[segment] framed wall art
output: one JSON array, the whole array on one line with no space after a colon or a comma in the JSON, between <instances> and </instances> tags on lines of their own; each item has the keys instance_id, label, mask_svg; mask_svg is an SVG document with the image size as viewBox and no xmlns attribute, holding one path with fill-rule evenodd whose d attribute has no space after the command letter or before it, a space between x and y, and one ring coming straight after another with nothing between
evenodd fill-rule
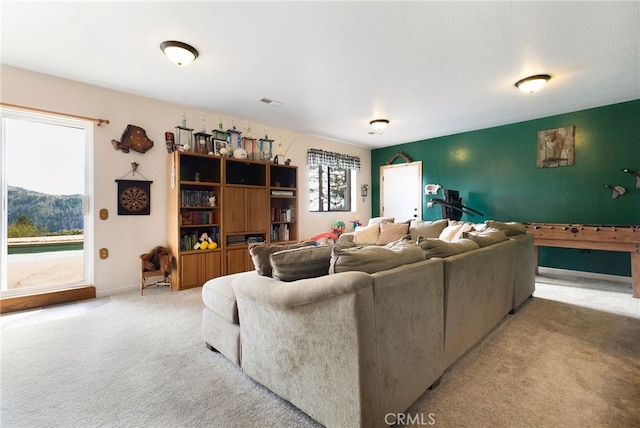
<instances>
[{"instance_id":1,"label":"framed wall art","mask_svg":"<svg viewBox=\"0 0 640 428\"><path fill-rule=\"evenodd\" d=\"M573 166L575 161L575 125L566 127L540 131L538 132L537 151L537 168L547 168L565 166Z\"/></svg>"}]
</instances>

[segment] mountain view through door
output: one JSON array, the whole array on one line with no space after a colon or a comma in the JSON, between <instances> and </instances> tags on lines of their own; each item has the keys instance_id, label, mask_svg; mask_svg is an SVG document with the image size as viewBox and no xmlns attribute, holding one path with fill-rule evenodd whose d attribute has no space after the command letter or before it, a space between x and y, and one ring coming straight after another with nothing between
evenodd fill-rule
<instances>
[{"instance_id":1,"label":"mountain view through door","mask_svg":"<svg viewBox=\"0 0 640 428\"><path fill-rule=\"evenodd\" d=\"M17 112L13 114L3 111L2 126L2 197L4 206L2 224L3 235L2 250L2 295L28 294L37 291L50 291L69 286L89 283L89 267L84 256L87 210L84 202L88 193L86 163L87 138L91 133L91 125L82 122Z\"/></svg>"}]
</instances>

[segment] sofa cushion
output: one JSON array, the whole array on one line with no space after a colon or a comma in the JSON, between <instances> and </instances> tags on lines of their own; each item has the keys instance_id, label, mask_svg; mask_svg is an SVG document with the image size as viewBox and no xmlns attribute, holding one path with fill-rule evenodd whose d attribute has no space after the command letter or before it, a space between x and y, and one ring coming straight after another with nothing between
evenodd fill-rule
<instances>
[{"instance_id":1,"label":"sofa cushion","mask_svg":"<svg viewBox=\"0 0 640 428\"><path fill-rule=\"evenodd\" d=\"M255 268L258 274L264 276L272 276L272 269L269 258L270 255L276 252L291 249L299 248L307 246L315 246L315 241L310 241L305 243L284 245L276 244L265 244L263 243L253 244L249 246L249 251Z\"/></svg>"},{"instance_id":2,"label":"sofa cushion","mask_svg":"<svg viewBox=\"0 0 640 428\"><path fill-rule=\"evenodd\" d=\"M425 258L439 257L443 258L480 248L479 245L472 240L463 238L452 241L446 241L436 238L424 238L420 237L418 240L418 245L423 251L425 255Z\"/></svg>"},{"instance_id":3,"label":"sofa cushion","mask_svg":"<svg viewBox=\"0 0 640 428\"><path fill-rule=\"evenodd\" d=\"M393 268L399 266L424 260L424 254L414 241L400 240L391 243L385 246L368 246L342 249L337 247L333 249L331 257L329 272L331 274L352 271L359 271L372 273Z\"/></svg>"},{"instance_id":4,"label":"sofa cushion","mask_svg":"<svg viewBox=\"0 0 640 428\"><path fill-rule=\"evenodd\" d=\"M500 230L492 228L485 228L480 231L472 231L463 233L463 238L472 240L477 243L480 247L484 247L500 242L507 240L508 238L506 234Z\"/></svg>"},{"instance_id":5,"label":"sofa cushion","mask_svg":"<svg viewBox=\"0 0 640 428\"><path fill-rule=\"evenodd\" d=\"M270 260L273 271L273 277L282 281L290 282L301 279L318 277L328 274L332 250L335 247L352 246L355 244L340 244L331 246L306 247L295 249L279 251L270 255Z\"/></svg>"},{"instance_id":6,"label":"sofa cushion","mask_svg":"<svg viewBox=\"0 0 640 428\"><path fill-rule=\"evenodd\" d=\"M359 245L375 245L378 240L380 231L380 223L373 223L366 226L357 226L355 229L353 242Z\"/></svg>"},{"instance_id":7,"label":"sofa cushion","mask_svg":"<svg viewBox=\"0 0 640 428\"><path fill-rule=\"evenodd\" d=\"M398 240L404 236L407 235L409 227L407 223L380 223L380 233L376 242L376 245L385 245L393 242Z\"/></svg>"},{"instance_id":8,"label":"sofa cushion","mask_svg":"<svg viewBox=\"0 0 640 428\"><path fill-rule=\"evenodd\" d=\"M514 236L526 233L526 228L524 224L517 222L503 222L492 220L488 220L484 222L487 227L494 228L500 230L506 234L506 236Z\"/></svg>"},{"instance_id":9,"label":"sofa cushion","mask_svg":"<svg viewBox=\"0 0 640 428\"><path fill-rule=\"evenodd\" d=\"M419 236L427 238L438 238L444 229L444 228L448 226L448 222L445 218L441 220L431 221L416 220L412 220L409 227L409 232L413 240L417 240Z\"/></svg>"},{"instance_id":10,"label":"sofa cushion","mask_svg":"<svg viewBox=\"0 0 640 428\"><path fill-rule=\"evenodd\" d=\"M437 237L441 240L447 241L451 241L456 240L462 237L462 233L467 232L473 230L473 226L469 222L450 221L448 226L444 228L440 235Z\"/></svg>"},{"instance_id":11,"label":"sofa cushion","mask_svg":"<svg viewBox=\"0 0 640 428\"><path fill-rule=\"evenodd\" d=\"M368 225L384 223L394 223L396 218L392 217L374 217L369 220Z\"/></svg>"}]
</instances>

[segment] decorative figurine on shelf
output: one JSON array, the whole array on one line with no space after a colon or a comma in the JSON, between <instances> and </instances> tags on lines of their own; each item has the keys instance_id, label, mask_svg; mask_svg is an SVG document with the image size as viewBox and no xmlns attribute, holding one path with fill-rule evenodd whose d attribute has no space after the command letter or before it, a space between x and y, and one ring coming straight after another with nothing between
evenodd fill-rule
<instances>
[{"instance_id":1,"label":"decorative figurine on shelf","mask_svg":"<svg viewBox=\"0 0 640 428\"><path fill-rule=\"evenodd\" d=\"M203 250L208 249L213 249L217 248L217 243L214 242L208 235L208 233L204 232L206 233L202 233L199 239L199 242L194 245L194 249L199 249Z\"/></svg>"},{"instance_id":2,"label":"decorative figurine on shelf","mask_svg":"<svg viewBox=\"0 0 640 428\"><path fill-rule=\"evenodd\" d=\"M176 150L181 151L190 151L193 135L193 129L187 127L185 114L183 112L182 117L181 125L175 127L176 134L175 137L176 141L175 142Z\"/></svg>"},{"instance_id":3,"label":"decorative figurine on shelf","mask_svg":"<svg viewBox=\"0 0 640 428\"><path fill-rule=\"evenodd\" d=\"M194 176L194 180L195 182L199 182L200 180L200 173L198 172L196 172Z\"/></svg>"},{"instance_id":4,"label":"decorative figurine on shelf","mask_svg":"<svg viewBox=\"0 0 640 428\"><path fill-rule=\"evenodd\" d=\"M210 197L209 198L209 203L211 207L215 207L216 205L216 199L215 195Z\"/></svg>"},{"instance_id":5,"label":"decorative figurine on shelf","mask_svg":"<svg viewBox=\"0 0 640 428\"><path fill-rule=\"evenodd\" d=\"M172 153L175 149L174 145L175 141L174 133L170 132L165 132L165 141L168 153Z\"/></svg>"},{"instance_id":6,"label":"decorative figurine on shelf","mask_svg":"<svg viewBox=\"0 0 640 428\"><path fill-rule=\"evenodd\" d=\"M332 224L331 229L334 234L339 237L345 230L345 223L342 221L337 221Z\"/></svg>"},{"instance_id":7,"label":"decorative figurine on shelf","mask_svg":"<svg viewBox=\"0 0 640 428\"><path fill-rule=\"evenodd\" d=\"M233 157L237 159L246 159L247 157L247 153L245 149L241 148L236 148L233 152Z\"/></svg>"}]
</instances>

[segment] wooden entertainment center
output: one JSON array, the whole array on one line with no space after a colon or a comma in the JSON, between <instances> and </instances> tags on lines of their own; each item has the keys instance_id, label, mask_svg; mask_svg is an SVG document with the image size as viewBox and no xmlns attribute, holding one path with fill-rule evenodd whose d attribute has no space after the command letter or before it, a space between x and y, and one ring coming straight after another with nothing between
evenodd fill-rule
<instances>
[{"instance_id":1,"label":"wooden entertainment center","mask_svg":"<svg viewBox=\"0 0 640 428\"><path fill-rule=\"evenodd\" d=\"M537 267L538 248L542 246L600 250L626 252L630 253L633 297L640 298L640 226L585 225L544 223L527 223L526 227L528 232L534 235L536 264Z\"/></svg>"},{"instance_id":2,"label":"wooden entertainment center","mask_svg":"<svg viewBox=\"0 0 640 428\"><path fill-rule=\"evenodd\" d=\"M220 276L251 270L253 266L247 247L252 243L290 243L298 241L297 213L297 166L182 151L174 151L168 155L168 247L175 259L171 277L171 288L177 290L201 286L208 280ZM200 239L205 232L213 242L202 247Z\"/></svg>"}]
</instances>

